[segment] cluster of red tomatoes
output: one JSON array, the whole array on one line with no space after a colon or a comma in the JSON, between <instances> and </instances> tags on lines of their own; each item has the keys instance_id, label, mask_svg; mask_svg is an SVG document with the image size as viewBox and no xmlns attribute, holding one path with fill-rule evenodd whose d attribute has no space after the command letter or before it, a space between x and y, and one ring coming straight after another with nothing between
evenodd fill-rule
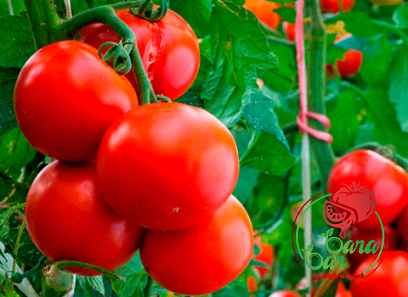
<instances>
[{"instance_id":1,"label":"cluster of red tomatoes","mask_svg":"<svg viewBox=\"0 0 408 297\"><path fill-rule=\"evenodd\" d=\"M245 6L249 10L254 13L260 22L266 27L271 30L277 30L282 21L281 17L274 10L281 7L281 4L276 3L265 0L247 0ZM349 49L344 55L342 59L336 59L336 70L340 77L350 77L359 74L363 59L363 52L353 49ZM320 0L321 8L324 13L339 13L340 11L339 5L340 1L336 0ZM282 28L287 39L292 42L295 40L295 24L287 22L282 22ZM342 0L342 11L350 11L353 7L355 3L355 0ZM327 65L327 70L329 77L333 77L336 73L332 64ZM351 34L347 34L343 36L337 36L335 43L351 36ZM284 5L294 8L296 8L292 2Z\"/></svg>"},{"instance_id":2,"label":"cluster of red tomatoes","mask_svg":"<svg viewBox=\"0 0 408 297\"><path fill-rule=\"evenodd\" d=\"M364 220L355 224L349 231L349 238L355 242L363 239L365 244L373 240L379 248L383 243L381 224L376 215L371 209L373 204L384 225L387 252L382 254L378 267L368 278L356 278L351 281L351 287L348 291L343 283L339 281L336 297L394 296L399 297L406 296L406 276L408 272L408 218L408 175L404 169L378 153L370 150L357 150L346 155L339 160L333 168L329 177L328 190L332 193L341 192L336 199L340 202L353 207ZM375 255L361 254L357 251L346 256L350 264L349 273L354 275L364 273L374 262L379 252L379 249ZM272 246L260 242L258 236L255 240L260 247L261 251L254 259L271 266L273 264L274 254ZM300 297L299 293L288 291L279 291L274 293L269 297ZM256 279L252 277L248 279L248 288L250 292L257 290ZM261 279L265 277L267 270L256 266ZM346 185L351 185L359 182L360 186L348 187L346 191L340 192ZM306 286L301 284L297 289L302 289ZM375 203L372 198L373 192L375 196Z\"/></svg>"},{"instance_id":3,"label":"cluster of red tomatoes","mask_svg":"<svg viewBox=\"0 0 408 297\"><path fill-rule=\"evenodd\" d=\"M367 278L354 278L351 283L352 297L374 296L392 296L399 297L406 296L406 276L408 272L408 254L407 249L408 243L408 188L408 175L405 170L385 157L371 150L357 150L346 155L339 160L331 171L328 184L329 192L334 193L346 185L356 182L370 190L346 193L344 199L348 199L348 205L353 205L359 215L371 209L372 201L370 191L375 195L375 209L383 222L387 239L386 243L387 251L380 259L380 263L377 269ZM351 230L350 238L355 242L362 239L366 244L373 239L379 248L382 244L382 234L380 222L375 212L370 211L368 218L361 222L356 223ZM375 261L379 250L376 255L361 254L356 252L347 256L351 267L350 272L354 274L360 274L368 269Z\"/></svg>"},{"instance_id":4,"label":"cluster of red tomatoes","mask_svg":"<svg viewBox=\"0 0 408 297\"><path fill-rule=\"evenodd\" d=\"M94 25L82 31L81 41L62 41L45 47L34 54L22 69L15 88L15 111L21 129L28 140L38 151L56 160L44 168L33 182L28 194L26 206L27 229L33 241L40 251L54 262L66 260L83 262L111 270L118 269L131 259L140 247L140 256L145 269L157 283L174 292L186 295L204 295L219 289L237 277L246 267L250 261L253 249L253 231L249 217L240 202L231 195L238 179L239 165L237 148L233 137L227 128L214 116L202 109L178 103L160 103L138 106L137 85L133 75L121 76L99 58L94 47L109 41L118 41L116 34L104 25ZM182 18L171 10L162 21L153 23L140 19L127 10L116 13L136 34L144 66L155 92L175 99L183 94L192 84L197 74L200 54L197 39L192 29ZM97 271L86 268L64 267L69 271L82 275L99 275Z\"/></svg>"}]
</instances>

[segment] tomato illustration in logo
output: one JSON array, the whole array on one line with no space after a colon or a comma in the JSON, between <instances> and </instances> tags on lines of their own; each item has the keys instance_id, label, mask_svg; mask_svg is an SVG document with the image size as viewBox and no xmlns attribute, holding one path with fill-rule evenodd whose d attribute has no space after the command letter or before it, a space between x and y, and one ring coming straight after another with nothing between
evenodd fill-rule
<instances>
[{"instance_id":1,"label":"tomato illustration in logo","mask_svg":"<svg viewBox=\"0 0 408 297\"><path fill-rule=\"evenodd\" d=\"M374 211L376 205L374 194L364 186L361 186L357 183L353 181L351 185L345 185L336 192L332 197L331 201L326 201L323 208L323 216L326 222L331 226L341 229L340 237L345 238L346 234L345 229L356 222L361 222L367 219Z\"/></svg>"}]
</instances>

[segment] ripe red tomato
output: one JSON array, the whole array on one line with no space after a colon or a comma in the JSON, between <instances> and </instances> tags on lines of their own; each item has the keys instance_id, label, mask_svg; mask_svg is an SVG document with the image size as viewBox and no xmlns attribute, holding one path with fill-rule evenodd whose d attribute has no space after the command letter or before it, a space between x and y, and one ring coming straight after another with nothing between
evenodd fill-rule
<instances>
[{"instance_id":1,"label":"ripe red tomato","mask_svg":"<svg viewBox=\"0 0 408 297\"><path fill-rule=\"evenodd\" d=\"M122 77L97 56L97 52L93 47L77 41L63 41L46 46L31 57L21 71L16 84L14 96L15 111L19 126L25 136L32 146L45 155L60 160L73 162L90 160L95 158L99 144L106 130L114 120L132 108L139 106L136 93L127 79Z\"/></svg>"},{"instance_id":2,"label":"ripe red tomato","mask_svg":"<svg viewBox=\"0 0 408 297\"><path fill-rule=\"evenodd\" d=\"M80 261L111 270L118 269L131 259L138 249L143 232L143 228L129 223L119 216L106 202L99 191L96 180L96 169L94 163L66 163L55 161L49 165L36 177L28 193L25 212L28 232L35 245L46 256L54 262L65 260ZM76 274L91 276L100 275L100 273L88 269L69 267L66 270Z\"/></svg>"},{"instance_id":3,"label":"ripe red tomato","mask_svg":"<svg viewBox=\"0 0 408 297\"><path fill-rule=\"evenodd\" d=\"M320 0L320 4L323 12L326 13L339 13L340 11L339 5L339 1L337 0ZM355 4L355 0L341 0L342 6L342 11L345 12L349 11L353 8Z\"/></svg>"},{"instance_id":4,"label":"ripe red tomato","mask_svg":"<svg viewBox=\"0 0 408 297\"><path fill-rule=\"evenodd\" d=\"M97 159L98 182L102 193L109 204L123 217L146 228L158 230L174 230L190 227L213 215L225 202L234 189L238 178L239 164L237 148L233 137L227 128L214 116L202 109L178 103L159 103L140 106L130 111L113 123L104 136L99 149Z\"/></svg>"},{"instance_id":5,"label":"ripe red tomato","mask_svg":"<svg viewBox=\"0 0 408 297\"><path fill-rule=\"evenodd\" d=\"M357 242L357 240L363 240L366 245L369 241L374 240L378 248L380 248L382 244L382 231L379 229L367 230L363 230L356 228L358 227L353 226L351 233L350 240L353 240L353 242ZM394 229L390 227L384 231L386 232L385 237L388 241L387 252L397 250L398 246L399 238L398 232ZM353 254L347 254L347 258L351 266L351 270L354 271L365 259L369 258L371 254L370 255L366 254L360 254L357 249ZM378 251L376 254L380 253ZM384 243L387 244L387 242Z\"/></svg>"},{"instance_id":6,"label":"ripe red tomato","mask_svg":"<svg viewBox=\"0 0 408 297\"><path fill-rule=\"evenodd\" d=\"M345 52L342 59L336 59L336 67L339 75L341 78L354 76L360 72L363 60L363 53L360 51L354 49L350 49ZM333 65L329 64L327 67L327 71L330 76L334 76L335 72L334 73ZM335 40L335 43L351 36L352 35L348 33L342 37L338 35Z\"/></svg>"},{"instance_id":7,"label":"ripe red tomato","mask_svg":"<svg viewBox=\"0 0 408 297\"><path fill-rule=\"evenodd\" d=\"M401 214L408 202L408 175L402 168L383 156L373 151L367 150L357 150L342 157L335 165L330 173L328 185L329 192L335 193L346 184L348 185L354 182L358 183L374 193L376 201L376 209L381 211L380 215L381 219L389 224L393 223ZM355 225L363 229L376 229L381 227L377 217L374 213L366 220Z\"/></svg>"},{"instance_id":8,"label":"ripe red tomato","mask_svg":"<svg viewBox=\"0 0 408 297\"><path fill-rule=\"evenodd\" d=\"M273 265L274 259L274 250L272 245L261 242L261 236L256 236L255 239L255 243L259 246L260 250L260 253L254 256L254 259L260 262L264 263L270 267ZM270 269L263 267L254 266L254 267L259 273L261 278L263 278L270 270Z\"/></svg>"},{"instance_id":9,"label":"ripe red tomato","mask_svg":"<svg viewBox=\"0 0 408 297\"><path fill-rule=\"evenodd\" d=\"M286 290L282 290L280 291L278 291L273 293L268 297L301 297L298 293Z\"/></svg>"},{"instance_id":10,"label":"ripe red tomato","mask_svg":"<svg viewBox=\"0 0 408 297\"><path fill-rule=\"evenodd\" d=\"M249 276L247 279L248 292L253 292L259 289L258 288L256 281L256 278L253 276Z\"/></svg>"},{"instance_id":11,"label":"ripe red tomato","mask_svg":"<svg viewBox=\"0 0 408 297\"><path fill-rule=\"evenodd\" d=\"M223 206L210 218L199 224L189 228L175 231L167 231L147 230L142 243L140 251L141 260L146 270L153 279L163 287L178 294L189 295L203 295L211 293L223 287L235 279L249 264L253 250L253 233L250 220L243 206L235 197L231 196Z\"/></svg>"},{"instance_id":12,"label":"ripe red tomato","mask_svg":"<svg viewBox=\"0 0 408 297\"><path fill-rule=\"evenodd\" d=\"M288 41L294 42L295 41L296 33L296 25L288 22L283 22L283 30Z\"/></svg>"},{"instance_id":13,"label":"ripe red tomato","mask_svg":"<svg viewBox=\"0 0 408 297\"><path fill-rule=\"evenodd\" d=\"M128 10L117 11L117 16L128 25L137 36L137 45L146 71L156 94L167 96L172 100L176 99L186 92L193 83L198 73L200 61L200 51L197 37L192 29L186 21L173 11L169 10L167 14L161 21L155 22L151 22L135 16ZM86 42L97 48L108 41L119 42L116 33L104 24L96 24L88 27L83 31L80 37L80 41ZM132 70L127 76L133 85L137 90L137 83Z\"/></svg>"},{"instance_id":14,"label":"ripe red tomato","mask_svg":"<svg viewBox=\"0 0 408 297\"><path fill-rule=\"evenodd\" d=\"M408 268L408 253L404 251L393 251L391 252L387 252L383 260L376 270L368 277L360 278L354 278L351 283L351 292L353 297L364 297L368 296L373 297L382 297L386 296L401 297L406 297L407 293L408 279L407 280ZM355 272L360 274L371 266L376 256L372 256L364 261Z\"/></svg>"},{"instance_id":15,"label":"ripe red tomato","mask_svg":"<svg viewBox=\"0 0 408 297\"><path fill-rule=\"evenodd\" d=\"M276 30L281 22L281 16L272 10L276 9L282 6L280 4L264 0L247 0L244 7L253 13L257 17L258 21L266 27L271 30Z\"/></svg>"},{"instance_id":16,"label":"ripe red tomato","mask_svg":"<svg viewBox=\"0 0 408 297\"><path fill-rule=\"evenodd\" d=\"M354 49L350 49L344 54L343 59L337 59L336 62L336 66L338 70L339 76L343 78L345 77L349 77L358 74L360 71L363 59L363 53L360 51Z\"/></svg>"},{"instance_id":17,"label":"ripe red tomato","mask_svg":"<svg viewBox=\"0 0 408 297\"><path fill-rule=\"evenodd\" d=\"M401 216L398 221L398 230L405 243L407 243L408 241L408 208L406 208L403 212ZM407 250L406 248L405 250Z\"/></svg>"},{"instance_id":18,"label":"ripe red tomato","mask_svg":"<svg viewBox=\"0 0 408 297\"><path fill-rule=\"evenodd\" d=\"M343 291L336 293L335 297L352 297L351 291L346 290L344 291Z\"/></svg>"}]
</instances>

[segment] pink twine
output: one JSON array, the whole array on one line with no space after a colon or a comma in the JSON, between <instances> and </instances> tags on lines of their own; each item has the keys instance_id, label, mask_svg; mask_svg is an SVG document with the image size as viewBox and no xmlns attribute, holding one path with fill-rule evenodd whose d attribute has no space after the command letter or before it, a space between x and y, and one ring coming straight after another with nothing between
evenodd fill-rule
<instances>
[{"instance_id":1,"label":"pink twine","mask_svg":"<svg viewBox=\"0 0 408 297\"><path fill-rule=\"evenodd\" d=\"M325 125L328 130L330 126L330 120L324 115L311 112L307 112L307 98L306 69L304 57L304 27L303 18L304 4L304 0L298 0L298 4L296 16L296 21L295 38L297 54L297 61L299 81L300 97L300 112L297 118L297 122L301 132L305 132L311 135L315 138L323 141L329 143L333 142L333 137L328 133L321 131L316 130L308 126L307 122L307 118L312 118L316 120Z\"/></svg>"}]
</instances>

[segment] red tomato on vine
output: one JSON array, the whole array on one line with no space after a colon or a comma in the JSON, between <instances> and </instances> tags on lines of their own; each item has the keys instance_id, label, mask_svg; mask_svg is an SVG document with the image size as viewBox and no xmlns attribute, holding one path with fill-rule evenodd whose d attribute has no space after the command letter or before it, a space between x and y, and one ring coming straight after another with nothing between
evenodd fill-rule
<instances>
[{"instance_id":1,"label":"red tomato on vine","mask_svg":"<svg viewBox=\"0 0 408 297\"><path fill-rule=\"evenodd\" d=\"M268 265L269 268L254 266L254 267L259 273L261 278L263 278L270 270L273 264L275 255L273 246L269 244L261 242L261 236L256 236L254 241L258 246L260 249L260 253L254 256L254 259L267 265Z\"/></svg>"},{"instance_id":2,"label":"red tomato on vine","mask_svg":"<svg viewBox=\"0 0 408 297\"><path fill-rule=\"evenodd\" d=\"M380 229L366 230L361 230L354 226L351 231L350 240L353 240L353 242L357 242L357 240L364 240L365 244L372 240L374 240L377 246L377 247L381 247L382 243L382 232ZM384 243L386 244L388 242L387 248L387 252L393 251L398 249L399 237L398 232L393 228L388 226L389 229L385 228L385 239L388 241ZM353 271L366 259L370 257L371 254L360 254L357 249L353 254L347 254L347 259L349 262ZM376 254L380 253L378 251Z\"/></svg>"},{"instance_id":3,"label":"red tomato on vine","mask_svg":"<svg viewBox=\"0 0 408 297\"><path fill-rule=\"evenodd\" d=\"M351 283L351 292L353 297L364 297L368 296L373 297L382 297L386 296L401 297L407 297L407 284L408 264L408 253L404 251L393 251L391 252L387 252L383 260L376 270L367 278L354 278ZM374 261L376 256L372 256L364 261L355 272L360 274L369 268Z\"/></svg>"},{"instance_id":4,"label":"red tomato on vine","mask_svg":"<svg viewBox=\"0 0 408 297\"><path fill-rule=\"evenodd\" d=\"M173 100L176 99L186 92L193 83L198 73L200 61L200 51L197 38L193 30L185 20L170 9L162 20L155 22L151 22L133 15L128 9L116 12L117 16L129 26L137 36L137 44L145 70L150 80L155 93L166 96ZM84 29L80 36L80 40L98 48L103 44L110 41L119 42L119 39L114 31L104 24L95 24ZM129 80L137 90L137 83L132 71L126 75ZM107 46L105 51L109 49Z\"/></svg>"},{"instance_id":5,"label":"red tomato on vine","mask_svg":"<svg viewBox=\"0 0 408 297\"><path fill-rule=\"evenodd\" d=\"M326 13L338 13L340 12L339 1L337 0L320 0L320 4L323 12ZM342 10L344 12L350 11L354 6L355 4L355 0L341 0Z\"/></svg>"},{"instance_id":6,"label":"red tomato on vine","mask_svg":"<svg viewBox=\"0 0 408 297\"><path fill-rule=\"evenodd\" d=\"M203 295L211 293L223 287L235 279L248 265L252 256L253 248L253 234L251 222L243 206L235 197L231 196L225 204L210 218L199 224L189 228L175 231L164 231L148 230L145 234L140 251L141 260L147 272L158 284L175 293L185 295Z\"/></svg>"},{"instance_id":7,"label":"red tomato on vine","mask_svg":"<svg viewBox=\"0 0 408 297\"><path fill-rule=\"evenodd\" d=\"M336 59L336 65L337 71L340 77L344 78L345 77L350 77L360 73L361 68L363 60L363 54L361 51L353 49L348 49L344 54L342 59ZM333 65L329 64L327 68L329 75L334 76L334 70ZM349 33L342 37L338 35L335 40L335 43L351 36Z\"/></svg>"},{"instance_id":8,"label":"red tomato on vine","mask_svg":"<svg viewBox=\"0 0 408 297\"><path fill-rule=\"evenodd\" d=\"M266 27L271 30L276 30L281 22L281 18L279 14L272 11L282 6L280 4L264 0L247 0L244 7L253 13L257 17L258 21Z\"/></svg>"},{"instance_id":9,"label":"red tomato on vine","mask_svg":"<svg viewBox=\"0 0 408 297\"><path fill-rule=\"evenodd\" d=\"M383 156L373 151L367 150L356 150L344 156L336 163L331 172L329 177L328 186L329 192L334 193L344 186L344 184L348 185L357 182L366 187L374 193L377 207L381 210L380 217L389 224L393 223L401 214L408 202L408 175L402 168ZM356 226L363 229L376 229L380 228L380 224L374 212L369 218L364 221L358 223ZM364 199L369 199L368 196Z\"/></svg>"},{"instance_id":10,"label":"red tomato on vine","mask_svg":"<svg viewBox=\"0 0 408 297\"><path fill-rule=\"evenodd\" d=\"M28 193L25 212L28 232L35 245L46 256L54 262L68 260L83 262L111 270L118 269L131 259L137 250L143 233L143 229L126 221L117 214L106 202L99 191L96 180L96 169L94 163L66 163L55 161L42 170L33 183ZM102 274L92 270L81 268L65 267L64 269L79 275L93 276Z\"/></svg>"},{"instance_id":11,"label":"red tomato on vine","mask_svg":"<svg viewBox=\"0 0 408 297\"><path fill-rule=\"evenodd\" d=\"M296 33L296 25L288 22L283 22L283 30L288 41L294 42L295 41Z\"/></svg>"},{"instance_id":12,"label":"red tomato on vine","mask_svg":"<svg viewBox=\"0 0 408 297\"><path fill-rule=\"evenodd\" d=\"M233 191L238 178L239 162L237 149L234 138L226 127L214 116L202 109L178 103L159 103L140 106L130 111L113 123L104 136L99 149L97 159L98 182L102 193L109 204L121 215L130 221L150 229L163 230L174 230L190 227L213 215L225 202Z\"/></svg>"},{"instance_id":13,"label":"red tomato on vine","mask_svg":"<svg viewBox=\"0 0 408 297\"><path fill-rule=\"evenodd\" d=\"M33 147L42 153L52 158L71 162L93 160L96 156L97 150L104 133L114 120L131 109L138 106L138 101L135 91L127 79L119 75L98 56L97 50L86 44L76 41L63 41L46 46L33 55L24 66L20 73L15 87L14 102L16 117L22 132Z\"/></svg>"}]
</instances>

